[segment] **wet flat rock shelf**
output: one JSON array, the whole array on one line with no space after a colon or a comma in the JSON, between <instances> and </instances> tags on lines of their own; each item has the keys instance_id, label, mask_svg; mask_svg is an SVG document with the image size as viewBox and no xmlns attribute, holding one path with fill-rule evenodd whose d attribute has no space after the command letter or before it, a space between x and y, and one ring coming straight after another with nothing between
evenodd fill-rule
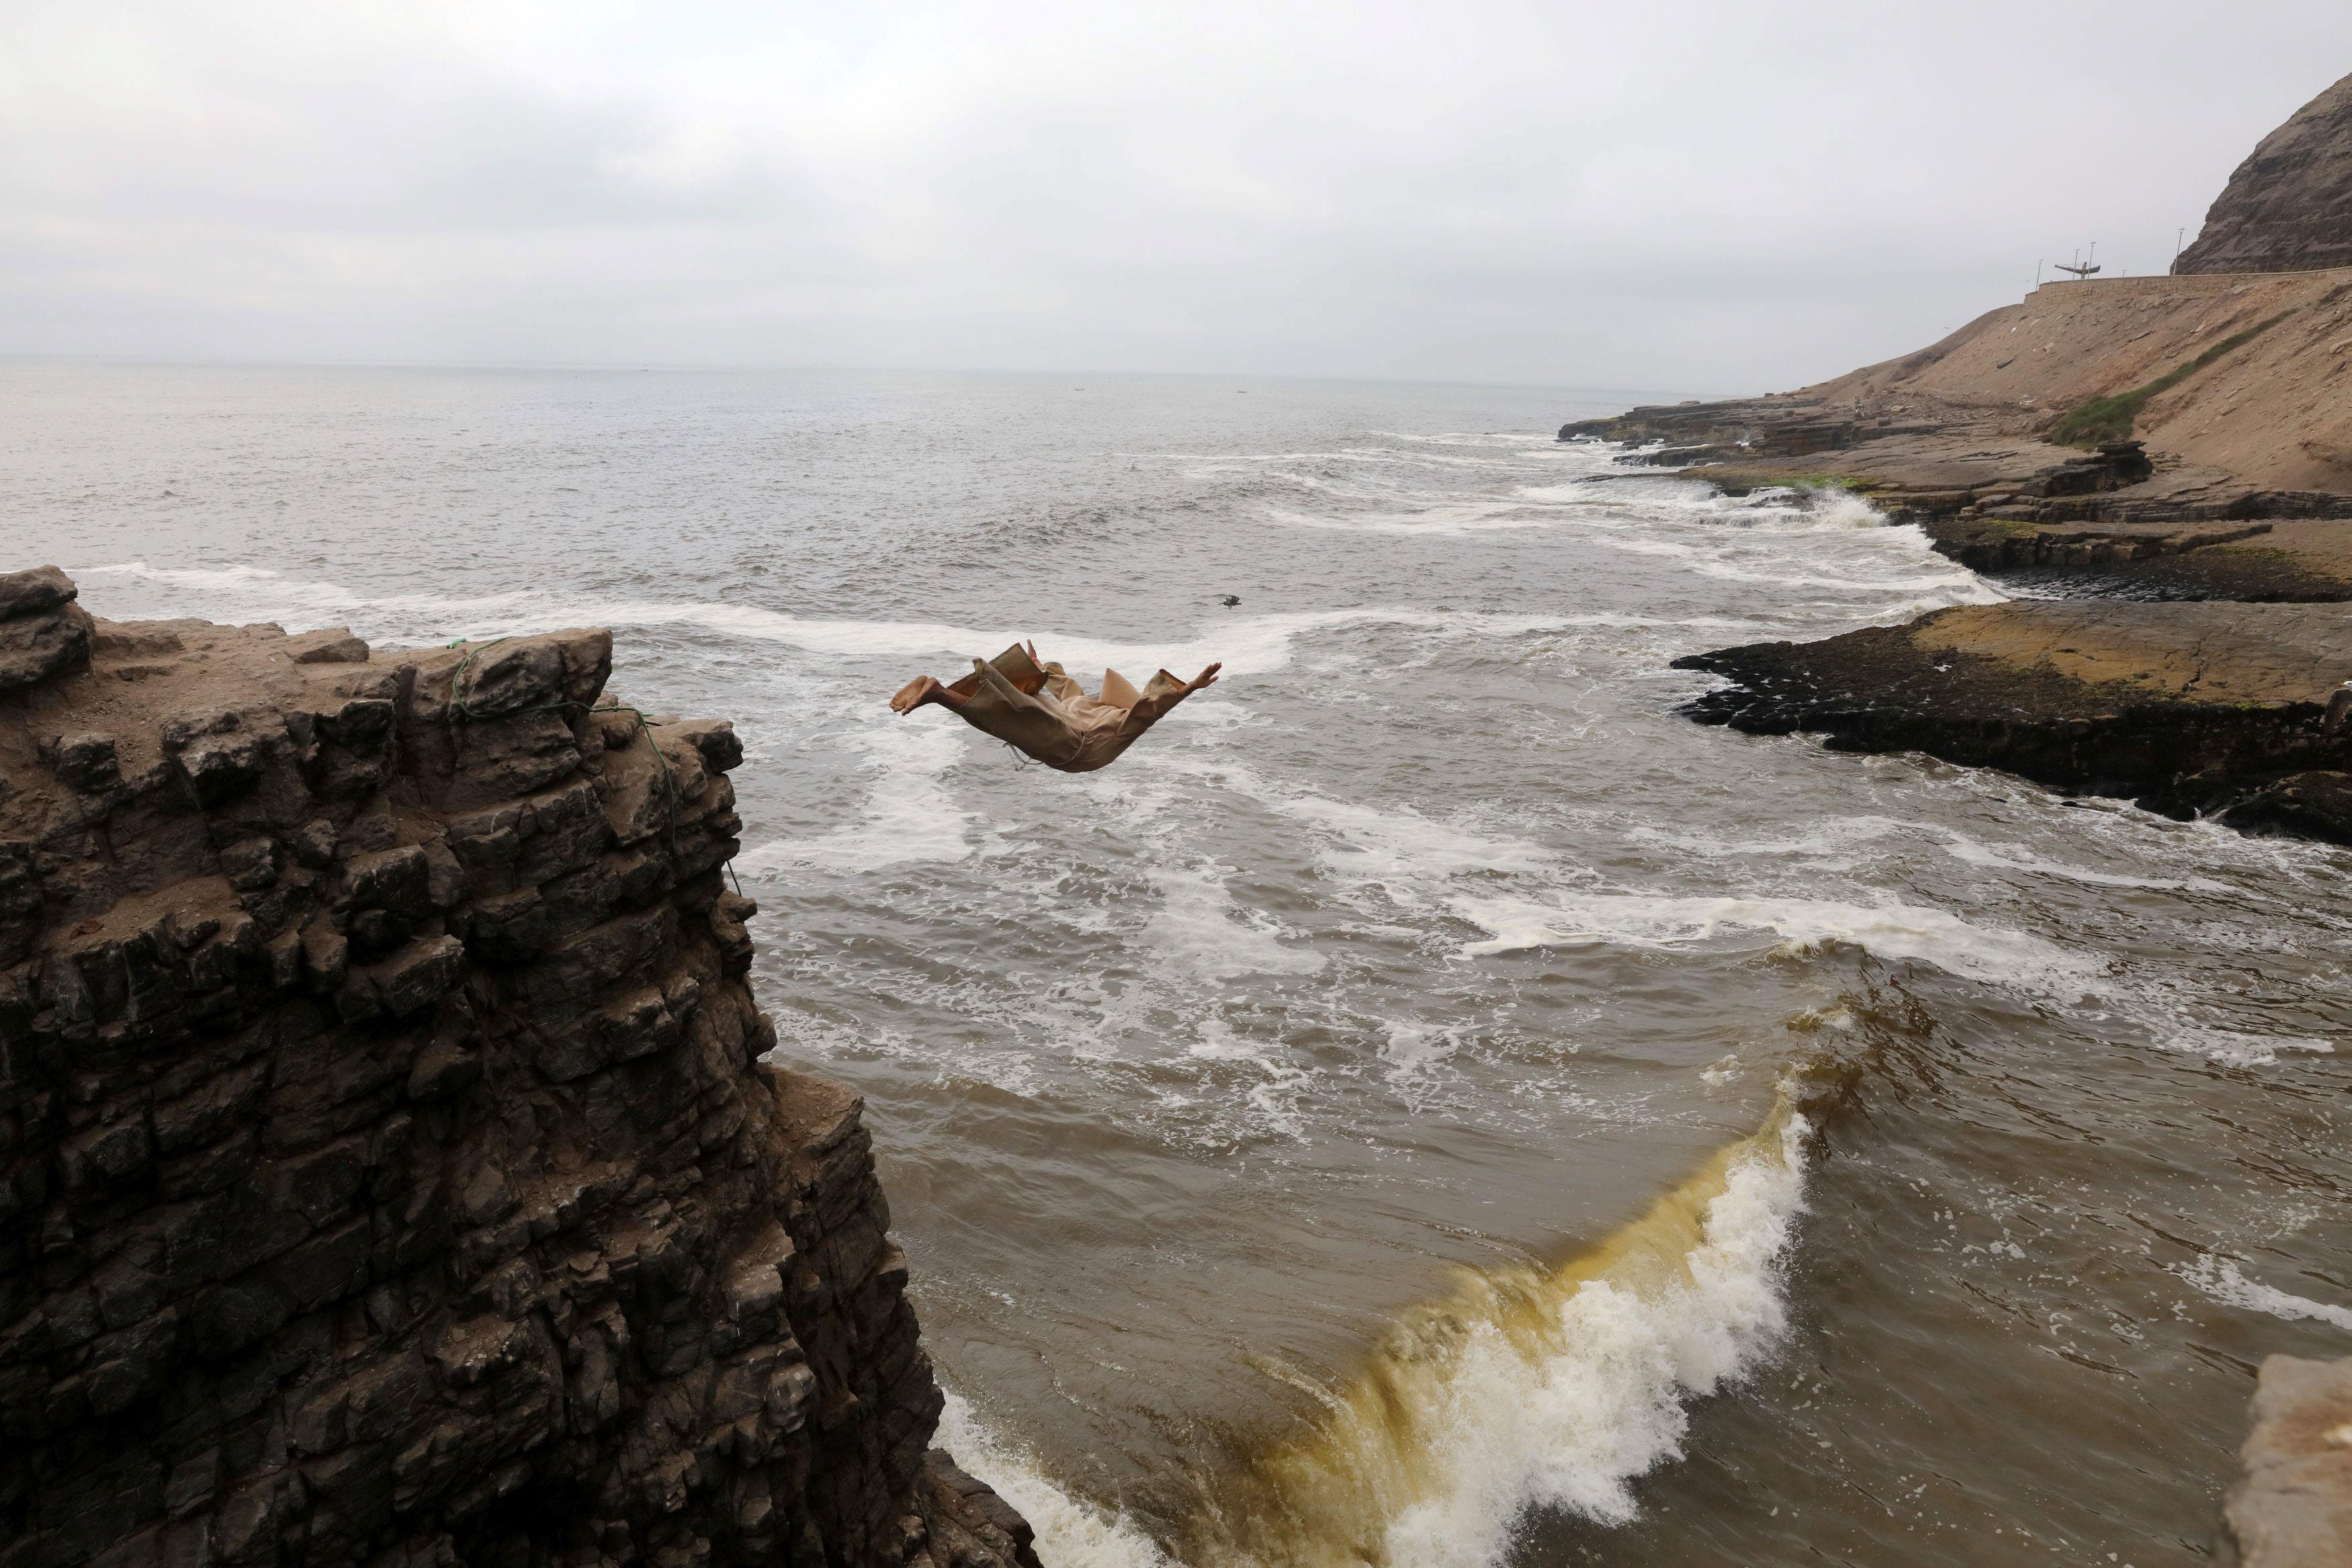
<instances>
[{"instance_id":1,"label":"wet flat rock shelf","mask_svg":"<svg viewBox=\"0 0 2352 1568\"><path fill-rule=\"evenodd\" d=\"M0 575L0 1563L15 1568L78 1564L802 1563L963 1568L1035 1562L1020 1517L929 1445L940 1404L855 1095L760 1061L774 1035L749 989L751 903L726 889L740 745L726 723L642 720L605 697L610 634L575 630L461 649L383 654L344 632L93 621L61 572Z\"/></svg>"},{"instance_id":2,"label":"wet flat rock shelf","mask_svg":"<svg viewBox=\"0 0 2352 1568\"><path fill-rule=\"evenodd\" d=\"M2352 728L2328 714L2332 694L2352 678L2352 616L2338 606L2067 601L2010 603L1948 609L1905 626L1869 628L1812 643L1764 643L1685 657L1676 664L1730 678L1688 706L1693 717L1757 734L1820 733L1832 748L1874 751L1917 750L1960 765L1994 766L2063 789L2129 798L2170 813L2226 812L2231 820L2352 842Z\"/></svg>"}]
</instances>

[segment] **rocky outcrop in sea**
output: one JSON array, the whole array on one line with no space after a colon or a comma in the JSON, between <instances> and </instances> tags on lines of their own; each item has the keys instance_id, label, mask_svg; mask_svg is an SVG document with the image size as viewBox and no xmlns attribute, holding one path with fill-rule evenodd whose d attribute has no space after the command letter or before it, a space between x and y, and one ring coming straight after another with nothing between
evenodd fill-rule
<instances>
[{"instance_id":1,"label":"rocky outcrop in sea","mask_svg":"<svg viewBox=\"0 0 2352 1568\"><path fill-rule=\"evenodd\" d=\"M2352 843L2352 734L2343 704L2352 696L2352 618L2335 606L2076 600L1956 607L1905 625L1871 627L1817 642L1756 643L1684 657L1676 665L1729 678L1685 706L1690 717L1758 735L1822 734L1831 750L1919 752L1964 766L1991 766L2068 792L2122 797L2176 818L2211 814L2238 826Z\"/></svg>"},{"instance_id":2,"label":"rocky outcrop in sea","mask_svg":"<svg viewBox=\"0 0 2352 1568\"><path fill-rule=\"evenodd\" d=\"M727 883L739 826L728 774L743 754L728 724L646 716L605 695L612 637L581 630L419 652L381 653L345 632L93 621L58 571L0 575L0 1563L15 1568L284 1564L820 1563L831 1568L1035 1568L1027 1525L929 1443L941 1406L854 1093L761 1061L775 1039L748 985L754 905Z\"/></svg>"}]
</instances>

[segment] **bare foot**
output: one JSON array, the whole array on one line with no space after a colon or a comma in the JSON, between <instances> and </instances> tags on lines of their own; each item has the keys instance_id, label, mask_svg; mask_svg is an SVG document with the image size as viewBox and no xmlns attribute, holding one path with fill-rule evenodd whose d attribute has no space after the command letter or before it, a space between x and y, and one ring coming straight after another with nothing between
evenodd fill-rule
<instances>
[{"instance_id":1,"label":"bare foot","mask_svg":"<svg viewBox=\"0 0 2352 1568\"><path fill-rule=\"evenodd\" d=\"M893 711L903 716L926 704L941 702L944 689L937 679L927 674L910 682L892 697L889 705Z\"/></svg>"}]
</instances>

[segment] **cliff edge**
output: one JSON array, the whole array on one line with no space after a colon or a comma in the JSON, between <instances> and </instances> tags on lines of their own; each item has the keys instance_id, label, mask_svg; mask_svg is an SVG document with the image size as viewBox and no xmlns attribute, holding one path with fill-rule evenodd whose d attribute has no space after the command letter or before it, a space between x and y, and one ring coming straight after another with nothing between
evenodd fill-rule
<instances>
[{"instance_id":1,"label":"cliff edge","mask_svg":"<svg viewBox=\"0 0 2352 1568\"><path fill-rule=\"evenodd\" d=\"M2352 75L2328 88L2262 141L2234 172L2210 210L2198 236L2179 256L2171 270L2176 275L2296 271L2352 267Z\"/></svg>"},{"instance_id":2,"label":"cliff edge","mask_svg":"<svg viewBox=\"0 0 2352 1568\"><path fill-rule=\"evenodd\" d=\"M774 1039L748 987L752 904L724 887L739 827L727 775L742 752L728 724L649 718L604 696L613 640L593 630L383 654L345 632L93 621L61 572L0 574L0 1565L405 1564L797 1563L839 1568L1036 1568L1026 1524L929 1444L940 1405L855 1094L760 1061Z\"/></svg>"}]
</instances>

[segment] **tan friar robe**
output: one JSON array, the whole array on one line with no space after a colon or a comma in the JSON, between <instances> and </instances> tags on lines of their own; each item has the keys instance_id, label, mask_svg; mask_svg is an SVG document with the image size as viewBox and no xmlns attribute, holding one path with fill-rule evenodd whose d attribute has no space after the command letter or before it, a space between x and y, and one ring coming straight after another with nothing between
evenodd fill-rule
<instances>
[{"instance_id":1,"label":"tan friar robe","mask_svg":"<svg viewBox=\"0 0 2352 1568\"><path fill-rule=\"evenodd\" d=\"M1099 695L1088 696L1057 663L1035 661L1033 650L1016 644L989 661L973 660L973 672L946 688L967 701L954 711L967 722L1051 768L1068 772L1087 772L1106 767L1194 688L1160 669L1139 693L1116 671L1107 669Z\"/></svg>"}]
</instances>

